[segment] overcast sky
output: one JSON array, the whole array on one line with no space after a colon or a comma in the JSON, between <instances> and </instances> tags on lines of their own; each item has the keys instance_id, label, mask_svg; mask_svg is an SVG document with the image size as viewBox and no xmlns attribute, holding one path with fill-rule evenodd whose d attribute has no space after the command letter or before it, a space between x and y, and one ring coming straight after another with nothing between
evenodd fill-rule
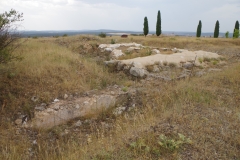
<instances>
[{"instance_id":1,"label":"overcast sky","mask_svg":"<svg viewBox=\"0 0 240 160\"><path fill-rule=\"evenodd\" d=\"M102 29L142 31L143 29L144 16L148 17L150 31L155 31L158 10L161 10L162 28L163 31L190 31L195 32L200 19L202 22L202 32L213 32L217 19L220 23L220 32L233 31L236 20L240 20L240 0L0 0L0 13L8 11L12 8L24 14L23 30L81 30L85 29L89 30Z\"/></svg>"}]
</instances>

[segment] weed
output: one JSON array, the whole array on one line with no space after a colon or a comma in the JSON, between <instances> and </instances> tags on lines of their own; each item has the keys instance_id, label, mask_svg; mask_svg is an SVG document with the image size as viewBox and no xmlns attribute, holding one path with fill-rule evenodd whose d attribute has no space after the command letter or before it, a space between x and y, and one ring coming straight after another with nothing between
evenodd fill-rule
<instances>
[{"instance_id":1,"label":"weed","mask_svg":"<svg viewBox=\"0 0 240 160\"><path fill-rule=\"evenodd\" d=\"M178 65L177 64L173 62L171 62L167 65L169 65L169 67L174 68Z\"/></svg>"},{"instance_id":2,"label":"weed","mask_svg":"<svg viewBox=\"0 0 240 160\"><path fill-rule=\"evenodd\" d=\"M172 37L168 39L171 41L175 41L177 39Z\"/></svg>"},{"instance_id":3,"label":"weed","mask_svg":"<svg viewBox=\"0 0 240 160\"><path fill-rule=\"evenodd\" d=\"M227 60L226 59L225 57L219 57L218 60L223 61Z\"/></svg>"},{"instance_id":4,"label":"weed","mask_svg":"<svg viewBox=\"0 0 240 160\"><path fill-rule=\"evenodd\" d=\"M147 48L146 54L147 56L152 55L152 53L151 49Z\"/></svg>"},{"instance_id":5,"label":"weed","mask_svg":"<svg viewBox=\"0 0 240 160\"><path fill-rule=\"evenodd\" d=\"M145 140L143 139L139 139L136 141L131 143L130 146L131 148L137 150L135 151L143 152L141 151L146 152L150 152L150 147L149 146L145 144Z\"/></svg>"},{"instance_id":6,"label":"weed","mask_svg":"<svg viewBox=\"0 0 240 160\"><path fill-rule=\"evenodd\" d=\"M123 86L122 91L127 92L128 90L128 88L127 87L124 87Z\"/></svg>"},{"instance_id":7,"label":"weed","mask_svg":"<svg viewBox=\"0 0 240 160\"><path fill-rule=\"evenodd\" d=\"M115 42L117 41L113 39L112 38L110 43L113 44L117 43Z\"/></svg>"},{"instance_id":8,"label":"weed","mask_svg":"<svg viewBox=\"0 0 240 160\"><path fill-rule=\"evenodd\" d=\"M190 144L193 142L188 138L187 138L183 135L179 133L178 134L178 138L177 140L169 138L168 139L165 135L161 134L159 137L159 142L158 142L160 146L166 149L171 151L172 152L180 148L182 148L180 147L184 144Z\"/></svg>"},{"instance_id":9,"label":"weed","mask_svg":"<svg viewBox=\"0 0 240 160\"><path fill-rule=\"evenodd\" d=\"M154 65L147 65L146 67L147 71L152 72L153 72L154 68Z\"/></svg>"},{"instance_id":10,"label":"weed","mask_svg":"<svg viewBox=\"0 0 240 160\"><path fill-rule=\"evenodd\" d=\"M210 62L211 60L211 58L205 57L203 57L203 62Z\"/></svg>"},{"instance_id":11,"label":"weed","mask_svg":"<svg viewBox=\"0 0 240 160\"><path fill-rule=\"evenodd\" d=\"M126 55L130 55L131 53L131 51L126 51L124 52Z\"/></svg>"},{"instance_id":12,"label":"weed","mask_svg":"<svg viewBox=\"0 0 240 160\"><path fill-rule=\"evenodd\" d=\"M160 61L156 61L155 60L154 65L160 65L162 63Z\"/></svg>"},{"instance_id":13,"label":"weed","mask_svg":"<svg viewBox=\"0 0 240 160\"><path fill-rule=\"evenodd\" d=\"M112 157L108 152L104 151L102 151L102 152L98 154L95 156L94 156L93 160L111 160L112 158Z\"/></svg>"},{"instance_id":14,"label":"weed","mask_svg":"<svg viewBox=\"0 0 240 160\"><path fill-rule=\"evenodd\" d=\"M198 58L198 61L201 63L203 63L203 58Z\"/></svg>"},{"instance_id":15,"label":"weed","mask_svg":"<svg viewBox=\"0 0 240 160\"><path fill-rule=\"evenodd\" d=\"M167 61L163 61L163 65L166 66L168 65L168 62Z\"/></svg>"},{"instance_id":16,"label":"weed","mask_svg":"<svg viewBox=\"0 0 240 160\"><path fill-rule=\"evenodd\" d=\"M10 79L15 77L16 75L16 73L11 72L9 73L8 73L7 77Z\"/></svg>"},{"instance_id":17,"label":"weed","mask_svg":"<svg viewBox=\"0 0 240 160\"><path fill-rule=\"evenodd\" d=\"M214 60L215 61L212 61L213 66L214 65L218 64L218 61Z\"/></svg>"}]
</instances>

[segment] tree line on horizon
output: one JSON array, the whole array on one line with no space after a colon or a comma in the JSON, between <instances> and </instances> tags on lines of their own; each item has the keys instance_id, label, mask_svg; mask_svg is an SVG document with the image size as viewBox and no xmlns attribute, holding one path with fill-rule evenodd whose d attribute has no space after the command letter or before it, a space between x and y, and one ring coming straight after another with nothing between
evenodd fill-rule
<instances>
[{"instance_id":1,"label":"tree line on horizon","mask_svg":"<svg viewBox=\"0 0 240 160\"><path fill-rule=\"evenodd\" d=\"M161 25L161 14L159 9L157 16L156 31L156 35L159 36L162 34ZM148 35L149 31L148 21L147 17L144 17L144 24L143 33L145 36L146 37ZM240 22L236 21L235 26L233 32L233 38L238 38L239 36L239 23ZM213 37L216 38L220 37L219 36L219 31L220 25L218 20L217 19L215 26L214 33ZM202 24L201 20L199 20L199 24L198 24L196 33L196 37L201 37L202 29ZM229 33L228 30L225 34L225 37L227 38L229 37Z\"/></svg>"}]
</instances>

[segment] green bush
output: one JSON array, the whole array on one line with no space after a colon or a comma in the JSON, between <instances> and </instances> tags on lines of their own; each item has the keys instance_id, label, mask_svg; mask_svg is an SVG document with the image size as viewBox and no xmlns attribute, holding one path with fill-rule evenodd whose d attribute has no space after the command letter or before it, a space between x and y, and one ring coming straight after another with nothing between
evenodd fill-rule
<instances>
[{"instance_id":1,"label":"green bush","mask_svg":"<svg viewBox=\"0 0 240 160\"><path fill-rule=\"evenodd\" d=\"M225 37L228 38L229 38L229 32L228 30L225 34Z\"/></svg>"},{"instance_id":2,"label":"green bush","mask_svg":"<svg viewBox=\"0 0 240 160\"><path fill-rule=\"evenodd\" d=\"M17 48L21 45L20 44L18 40L21 38L20 33L18 30L19 24L16 22L20 22L23 21L23 14L16 11L17 10L12 9L8 12L0 13L0 64L2 63L6 63L14 59L16 59L16 60L20 58L19 56L15 56L12 54L16 48Z\"/></svg>"},{"instance_id":3,"label":"green bush","mask_svg":"<svg viewBox=\"0 0 240 160\"><path fill-rule=\"evenodd\" d=\"M102 38L106 38L106 33L101 32L98 36Z\"/></svg>"}]
</instances>

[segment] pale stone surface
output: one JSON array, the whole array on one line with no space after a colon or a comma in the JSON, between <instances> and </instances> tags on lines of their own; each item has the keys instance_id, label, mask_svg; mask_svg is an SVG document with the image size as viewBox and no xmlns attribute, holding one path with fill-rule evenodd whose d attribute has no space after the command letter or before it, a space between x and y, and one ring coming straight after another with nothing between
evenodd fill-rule
<instances>
[{"instance_id":1,"label":"pale stone surface","mask_svg":"<svg viewBox=\"0 0 240 160\"><path fill-rule=\"evenodd\" d=\"M104 51L111 52L114 50L111 48L105 48Z\"/></svg>"},{"instance_id":2,"label":"pale stone surface","mask_svg":"<svg viewBox=\"0 0 240 160\"><path fill-rule=\"evenodd\" d=\"M157 65L154 65L153 70L153 72L157 73L161 71L160 70Z\"/></svg>"},{"instance_id":3,"label":"pale stone surface","mask_svg":"<svg viewBox=\"0 0 240 160\"><path fill-rule=\"evenodd\" d=\"M196 51L194 52L186 50L181 50L181 53L176 53L168 55L160 54L153 55L145 57L140 57L132 59L125 60L121 60L121 62L127 65L133 64L137 64L137 67L140 68L146 68L144 67L148 65L152 65L156 62L160 62L159 61L162 63L165 61L169 63L175 63L179 65L181 61L186 61L184 62L190 61L194 61L196 57L196 60L195 62L198 66L200 63L197 59L200 58L206 57L211 58L218 58L221 56L215 53L202 51Z\"/></svg>"},{"instance_id":4,"label":"pale stone surface","mask_svg":"<svg viewBox=\"0 0 240 160\"><path fill-rule=\"evenodd\" d=\"M115 59L119 59L118 58L125 55L122 51L123 50L120 50L114 49L111 54L111 57Z\"/></svg>"},{"instance_id":5,"label":"pale stone surface","mask_svg":"<svg viewBox=\"0 0 240 160\"><path fill-rule=\"evenodd\" d=\"M146 76L148 72L144 69L135 67L132 67L130 70L130 74L136 77L142 78Z\"/></svg>"},{"instance_id":6,"label":"pale stone surface","mask_svg":"<svg viewBox=\"0 0 240 160\"><path fill-rule=\"evenodd\" d=\"M16 126L17 125L21 125L22 123L22 119L18 119L16 120L15 121Z\"/></svg>"},{"instance_id":7,"label":"pale stone surface","mask_svg":"<svg viewBox=\"0 0 240 160\"><path fill-rule=\"evenodd\" d=\"M35 112L35 116L32 120L31 125L34 127L39 128L43 128L47 129L60 124L64 123L69 120L79 117L90 115L96 115L111 107L115 106L117 104L122 102L121 99L126 96L127 98L127 93L124 92L118 89L118 87L99 95L86 96L77 98L71 101L61 100L57 102L50 104L47 109L40 111L39 110ZM80 126L80 121L79 124Z\"/></svg>"},{"instance_id":8,"label":"pale stone surface","mask_svg":"<svg viewBox=\"0 0 240 160\"><path fill-rule=\"evenodd\" d=\"M68 97L68 95L66 94L64 94L64 99L67 99Z\"/></svg>"},{"instance_id":9,"label":"pale stone surface","mask_svg":"<svg viewBox=\"0 0 240 160\"><path fill-rule=\"evenodd\" d=\"M152 52L156 54L160 54L160 51L157 49L153 49Z\"/></svg>"},{"instance_id":10,"label":"pale stone surface","mask_svg":"<svg viewBox=\"0 0 240 160\"><path fill-rule=\"evenodd\" d=\"M130 46L137 47L142 47L142 45L141 44L133 43L123 43L119 44L102 44L98 46L100 47L98 48L103 49L107 48L116 49L120 47L132 47Z\"/></svg>"},{"instance_id":11,"label":"pale stone surface","mask_svg":"<svg viewBox=\"0 0 240 160\"><path fill-rule=\"evenodd\" d=\"M126 109L126 107L120 107L116 108L113 112L114 115L117 116L122 114Z\"/></svg>"}]
</instances>

